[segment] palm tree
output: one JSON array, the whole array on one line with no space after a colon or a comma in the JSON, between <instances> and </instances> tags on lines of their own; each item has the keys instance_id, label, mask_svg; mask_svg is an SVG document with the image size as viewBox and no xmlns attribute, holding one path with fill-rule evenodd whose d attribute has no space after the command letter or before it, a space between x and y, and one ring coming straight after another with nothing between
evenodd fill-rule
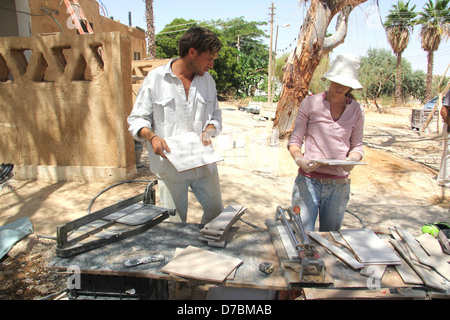
<instances>
[{"instance_id":1,"label":"palm tree","mask_svg":"<svg viewBox=\"0 0 450 320\"><path fill-rule=\"evenodd\" d=\"M414 10L416 6L409 8L409 1L405 3L401 0L399 0L397 5L393 5L393 9L390 10L384 25L387 35L388 41L394 53L397 57L396 82L395 101L397 105L400 103L402 92L402 54L409 42L410 34L413 30L414 20L417 14Z\"/></svg>"},{"instance_id":2,"label":"palm tree","mask_svg":"<svg viewBox=\"0 0 450 320\"><path fill-rule=\"evenodd\" d=\"M145 10L147 29L147 44L148 58L152 59L156 59L155 28L154 23L153 4L153 0L145 0Z\"/></svg>"},{"instance_id":3,"label":"palm tree","mask_svg":"<svg viewBox=\"0 0 450 320\"><path fill-rule=\"evenodd\" d=\"M420 26L421 45L423 50L427 51L428 57L427 75L425 97L427 101L431 98L432 80L434 53L439 47L442 37L447 38L449 37L450 12L449 5L450 0L435 0L435 2L428 0L423 9L424 11L418 13L422 16L416 21Z\"/></svg>"}]
</instances>

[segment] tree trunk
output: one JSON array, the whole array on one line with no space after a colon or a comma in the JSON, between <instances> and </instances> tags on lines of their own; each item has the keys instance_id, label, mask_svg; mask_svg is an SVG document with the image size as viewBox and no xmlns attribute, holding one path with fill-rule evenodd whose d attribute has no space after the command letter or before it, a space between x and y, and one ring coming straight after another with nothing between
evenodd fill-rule
<instances>
[{"instance_id":1,"label":"tree trunk","mask_svg":"<svg viewBox=\"0 0 450 320\"><path fill-rule=\"evenodd\" d=\"M151 59L155 59L156 57L155 31L154 21L153 6L153 0L145 0L146 21L147 27L147 46L148 58Z\"/></svg>"},{"instance_id":2,"label":"tree trunk","mask_svg":"<svg viewBox=\"0 0 450 320\"><path fill-rule=\"evenodd\" d=\"M367 0L311 0L307 15L301 28L298 41L296 48L292 51L284 68L283 85L280 101L278 102L276 116L274 122L274 128L278 128L281 140L287 138L292 130L300 103L307 95L310 82L316 68L319 64L322 57L343 42L347 33L347 28L348 16L354 7L366 1ZM335 34L327 38L326 34L328 26L333 18L338 12L340 14L337 20Z\"/></svg>"},{"instance_id":3,"label":"tree trunk","mask_svg":"<svg viewBox=\"0 0 450 320\"><path fill-rule=\"evenodd\" d=\"M428 52L428 56L427 75L426 84L425 97L425 101L427 101L431 99L432 97L432 80L433 72L434 56L434 52L435 51L431 50L429 51Z\"/></svg>"},{"instance_id":4,"label":"tree trunk","mask_svg":"<svg viewBox=\"0 0 450 320\"><path fill-rule=\"evenodd\" d=\"M398 106L400 104L402 97L402 69L401 71L402 65L402 52L398 52L397 55L397 64L396 68L397 68L396 77L396 81L395 100L395 104Z\"/></svg>"}]
</instances>

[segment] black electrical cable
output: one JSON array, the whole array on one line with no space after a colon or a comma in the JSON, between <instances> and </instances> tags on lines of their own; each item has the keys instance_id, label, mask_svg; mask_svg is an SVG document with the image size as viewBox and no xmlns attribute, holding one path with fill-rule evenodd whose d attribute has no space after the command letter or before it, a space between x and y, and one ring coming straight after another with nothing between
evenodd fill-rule
<instances>
[{"instance_id":1,"label":"black electrical cable","mask_svg":"<svg viewBox=\"0 0 450 320\"><path fill-rule=\"evenodd\" d=\"M47 13L43 14L32 14L28 12L12 9L7 8L3 7L0 6L0 10L1 9L14 12L25 14L32 16L43 16L47 15Z\"/></svg>"},{"instance_id":2,"label":"black electrical cable","mask_svg":"<svg viewBox=\"0 0 450 320\"><path fill-rule=\"evenodd\" d=\"M92 206L96 199L102 194L112 188L126 183L147 183L156 181L154 180L125 180L112 185L104 189L97 194L91 201L88 208L88 215L89 213L90 215Z\"/></svg>"},{"instance_id":3,"label":"black electrical cable","mask_svg":"<svg viewBox=\"0 0 450 320\"><path fill-rule=\"evenodd\" d=\"M346 210L346 212L352 215L357 218L360 222L362 226L363 229L365 226L364 221L358 216L354 213L348 210Z\"/></svg>"},{"instance_id":4,"label":"black electrical cable","mask_svg":"<svg viewBox=\"0 0 450 320\"><path fill-rule=\"evenodd\" d=\"M9 173L13 170L14 166L13 164L6 164L2 163L0 166L0 184L7 180L9 176Z\"/></svg>"}]
</instances>

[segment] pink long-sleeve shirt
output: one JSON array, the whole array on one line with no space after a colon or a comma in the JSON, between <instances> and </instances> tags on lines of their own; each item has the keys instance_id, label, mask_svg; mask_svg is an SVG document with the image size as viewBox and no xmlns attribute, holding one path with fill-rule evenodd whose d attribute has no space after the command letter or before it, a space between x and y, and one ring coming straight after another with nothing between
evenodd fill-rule
<instances>
[{"instance_id":1,"label":"pink long-sleeve shirt","mask_svg":"<svg viewBox=\"0 0 450 320\"><path fill-rule=\"evenodd\" d=\"M330 103L325 99L326 92L306 97L300 105L291 137L288 143L288 149L290 145L296 145L302 148L304 142L305 149L304 156L307 159L338 159L342 160L346 158L350 152L359 152L362 156L364 155L362 139L363 139L364 111L360 104L352 99L349 100L344 111L341 116L337 121L333 120L330 110ZM320 178L326 177L333 178L347 177L348 173L339 166L326 166L322 165L313 172L306 174L300 168L299 172L311 177Z\"/></svg>"}]
</instances>

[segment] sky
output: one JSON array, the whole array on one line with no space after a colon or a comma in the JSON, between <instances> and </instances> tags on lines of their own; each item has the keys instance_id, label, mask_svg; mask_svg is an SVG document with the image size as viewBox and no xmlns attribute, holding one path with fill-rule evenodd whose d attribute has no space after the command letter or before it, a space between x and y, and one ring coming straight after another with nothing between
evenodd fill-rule
<instances>
[{"instance_id":1,"label":"sky","mask_svg":"<svg viewBox=\"0 0 450 320\"><path fill-rule=\"evenodd\" d=\"M277 56L290 52L296 45L297 37L309 6L308 2L296 0L192 0L154 0L154 14L156 33L158 33L175 18L193 19L200 22L220 19L225 20L241 17L246 21L270 21L271 6L274 5L273 47L275 50L275 36L277 25L279 26L276 46L277 50ZM369 49L375 48L392 50L387 41L386 34L381 23L398 0L378 0L378 7L375 0L368 0L364 3L355 8L350 15L348 32L344 43L334 49L331 58L340 53L351 53L357 56L366 56ZM101 6L100 13L108 17L112 17L124 24L128 25L128 12L131 12L132 26L146 29L144 0L97 0ZM411 35L409 44L402 56L412 65L413 70L427 71L427 54L421 47L420 42L419 29L417 26ZM443 75L450 62L450 41L442 40L439 49L435 53L433 75ZM410 7L416 5L416 12L422 11L427 0L410 0ZM270 32L270 23L262 28L269 36ZM333 33L335 26L334 20L329 27L329 32ZM269 46L270 39L268 38L263 41ZM450 69L445 75L450 77Z\"/></svg>"}]
</instances>

